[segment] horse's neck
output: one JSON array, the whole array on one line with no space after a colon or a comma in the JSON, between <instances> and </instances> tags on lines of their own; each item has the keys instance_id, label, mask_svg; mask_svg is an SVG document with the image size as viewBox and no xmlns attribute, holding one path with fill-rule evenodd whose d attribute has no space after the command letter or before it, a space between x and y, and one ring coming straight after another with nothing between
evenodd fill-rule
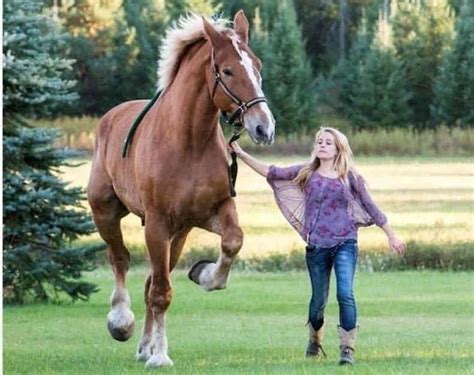
<instances>
[{"instance_id":1,"label":"horse's neck","mask_svg":"<svg viewBox=\"0 0 474 375\"><path fill-rule=\"evenodd\" d=\"M167 123L173 127L174 140L188 149L194 152L204 152L210 142L219 142L218 115L218 109L214 104L210 97L206 79L206 73L209 68L209 61L207 57L209 53L207 44L192 46L186 55L190 57L183 57L178 73L168 89L167 100L170 110L166 111L169 116Z\"/></svg>"}]
</instances>

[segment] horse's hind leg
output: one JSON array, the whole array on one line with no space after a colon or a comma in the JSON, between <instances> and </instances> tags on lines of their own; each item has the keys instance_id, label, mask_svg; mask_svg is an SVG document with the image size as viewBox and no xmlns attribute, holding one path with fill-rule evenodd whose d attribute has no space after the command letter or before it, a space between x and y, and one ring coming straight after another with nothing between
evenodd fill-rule
<instances>
[{"instance_id":1,"label":"horse's hind leg","mask_svg":"<svg viewBox=\"0 0 474 375\"><path fill-rule=\"evenodd\" d=\"M115 277L116 286L111 296L111 304L112 308L108 315L108 328L113 338L119 341L126 341L133 335L135 323L134 322L134 316L130 308L130 298L125 284L126 272L128 271L130 260L130 255L123 242L122 234L120 226L120 222L121 218L127 215L128 211L116 196L112 188L111 184L108 184L106 179L97 177L98 176L93 174L87 190L88 199L92 209L94 221L101 237L108 245L108 255Z\"/></svg>"},{"instance_id":2,"label":"horse's hind leg","mask_svg":"<svg viewBox=\"0 0 474 375\"><path fill-rule=\"evenodd\" d=\"M221 235L221 252L216 263L206 260L197 262L189 272L189 278L201 286L204 290L209 291L217 289L225 289L231 266L243 243L243 233L238 223L238 219L235 204L232 198L228 198L220 207L216 216L211 221L207 229Z\"/></svg>"}]
</instances>

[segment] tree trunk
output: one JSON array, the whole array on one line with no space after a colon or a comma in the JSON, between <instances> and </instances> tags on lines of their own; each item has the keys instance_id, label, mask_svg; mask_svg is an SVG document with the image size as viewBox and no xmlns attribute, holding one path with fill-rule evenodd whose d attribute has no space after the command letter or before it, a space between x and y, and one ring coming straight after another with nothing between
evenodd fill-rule
<instances>
[{"instance_id":1,"label":"tree trunk","mask_svg":"<svg viewBox=\"0 0 474 375\"><path fill-rule=\"evenodd\" d=\"M347 0L339 0L340 8L339 32L339 57L340 61L344 60L346 55L346 28L347 6Z\"/></svg>"}]
</instances>

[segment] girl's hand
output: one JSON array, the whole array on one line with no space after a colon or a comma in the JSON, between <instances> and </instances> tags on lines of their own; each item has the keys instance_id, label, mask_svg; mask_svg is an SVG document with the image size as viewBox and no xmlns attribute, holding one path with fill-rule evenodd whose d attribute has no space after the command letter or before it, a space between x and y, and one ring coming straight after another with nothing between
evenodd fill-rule
<instances>
[{"instance_id":1,"label":"girl's hand","mask_svg":"<svg viewBox=\"0 0 474 375\"><path fill-rule=\"evenodd\" d=\"M401 256L403 256L406 250L406 244L400 240L395 236L390 236L388 239L390 248Z\"/></svg>"},{"instance_id":2,"label":"girl's hand","mask_svg":"<svg viewBox=\"0 0 474 375\"><path fill-rule=\"evenodd\" d=\"M228 147L229 151L237 153L235 154L240 157L242 155L243 151L241 147L239 146L237 142L232 142Z\"/></svg>"}]
</instances>

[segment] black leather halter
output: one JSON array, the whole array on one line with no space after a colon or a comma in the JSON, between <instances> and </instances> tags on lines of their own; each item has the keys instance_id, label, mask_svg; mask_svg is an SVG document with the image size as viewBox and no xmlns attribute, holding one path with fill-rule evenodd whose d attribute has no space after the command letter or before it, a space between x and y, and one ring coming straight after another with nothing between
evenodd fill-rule
<instances>
[{"instance_id":1,"label":"black leather halter","mask_svg":"<svg viewBox=\"0 0 474 375\"><path fill-rule=\"evenodd\" d=\"M225 112L221 111L226 122L231 126L236 127L243 128L244 124L244 114L253 106L259 103L268 101L265 97L256 97L248 101L244 102L227 87L222 78L219 72L219 69L214 59L214 51L212 51L212 65L214 77L215 81L212 93L211 98L214 99L215 94L218 84L224 92L238 107L230 116ZM237 118L240 121L236 122Z\"/></svg>"},{"instance_id":2,"label":"black leather halter","mask_svg":"<svg viewBox=\"0 0 474 375\"><path fill-rule=\"evenodd\" d=\"M215 81L211 97L213 100L214 98L217 86L220 86L224 92L238 107L230 116L225 111L221 111L226 123L233 127L233 134L228 143L229 145L233 142L239 139L241 134L245 128L244 125L244 114L253 106L262 102L267 102L266 97L256 97L246 102L243 101L228 88L224 82L219 72L219 68L215 62L214 53L214 49L211 56L212 62L211 61ZM231 197L236 197L235 187L238 170L237 157L235 152L231 151L232 162L229 168L230 190Z\"/></svg>"}]
</instances>

